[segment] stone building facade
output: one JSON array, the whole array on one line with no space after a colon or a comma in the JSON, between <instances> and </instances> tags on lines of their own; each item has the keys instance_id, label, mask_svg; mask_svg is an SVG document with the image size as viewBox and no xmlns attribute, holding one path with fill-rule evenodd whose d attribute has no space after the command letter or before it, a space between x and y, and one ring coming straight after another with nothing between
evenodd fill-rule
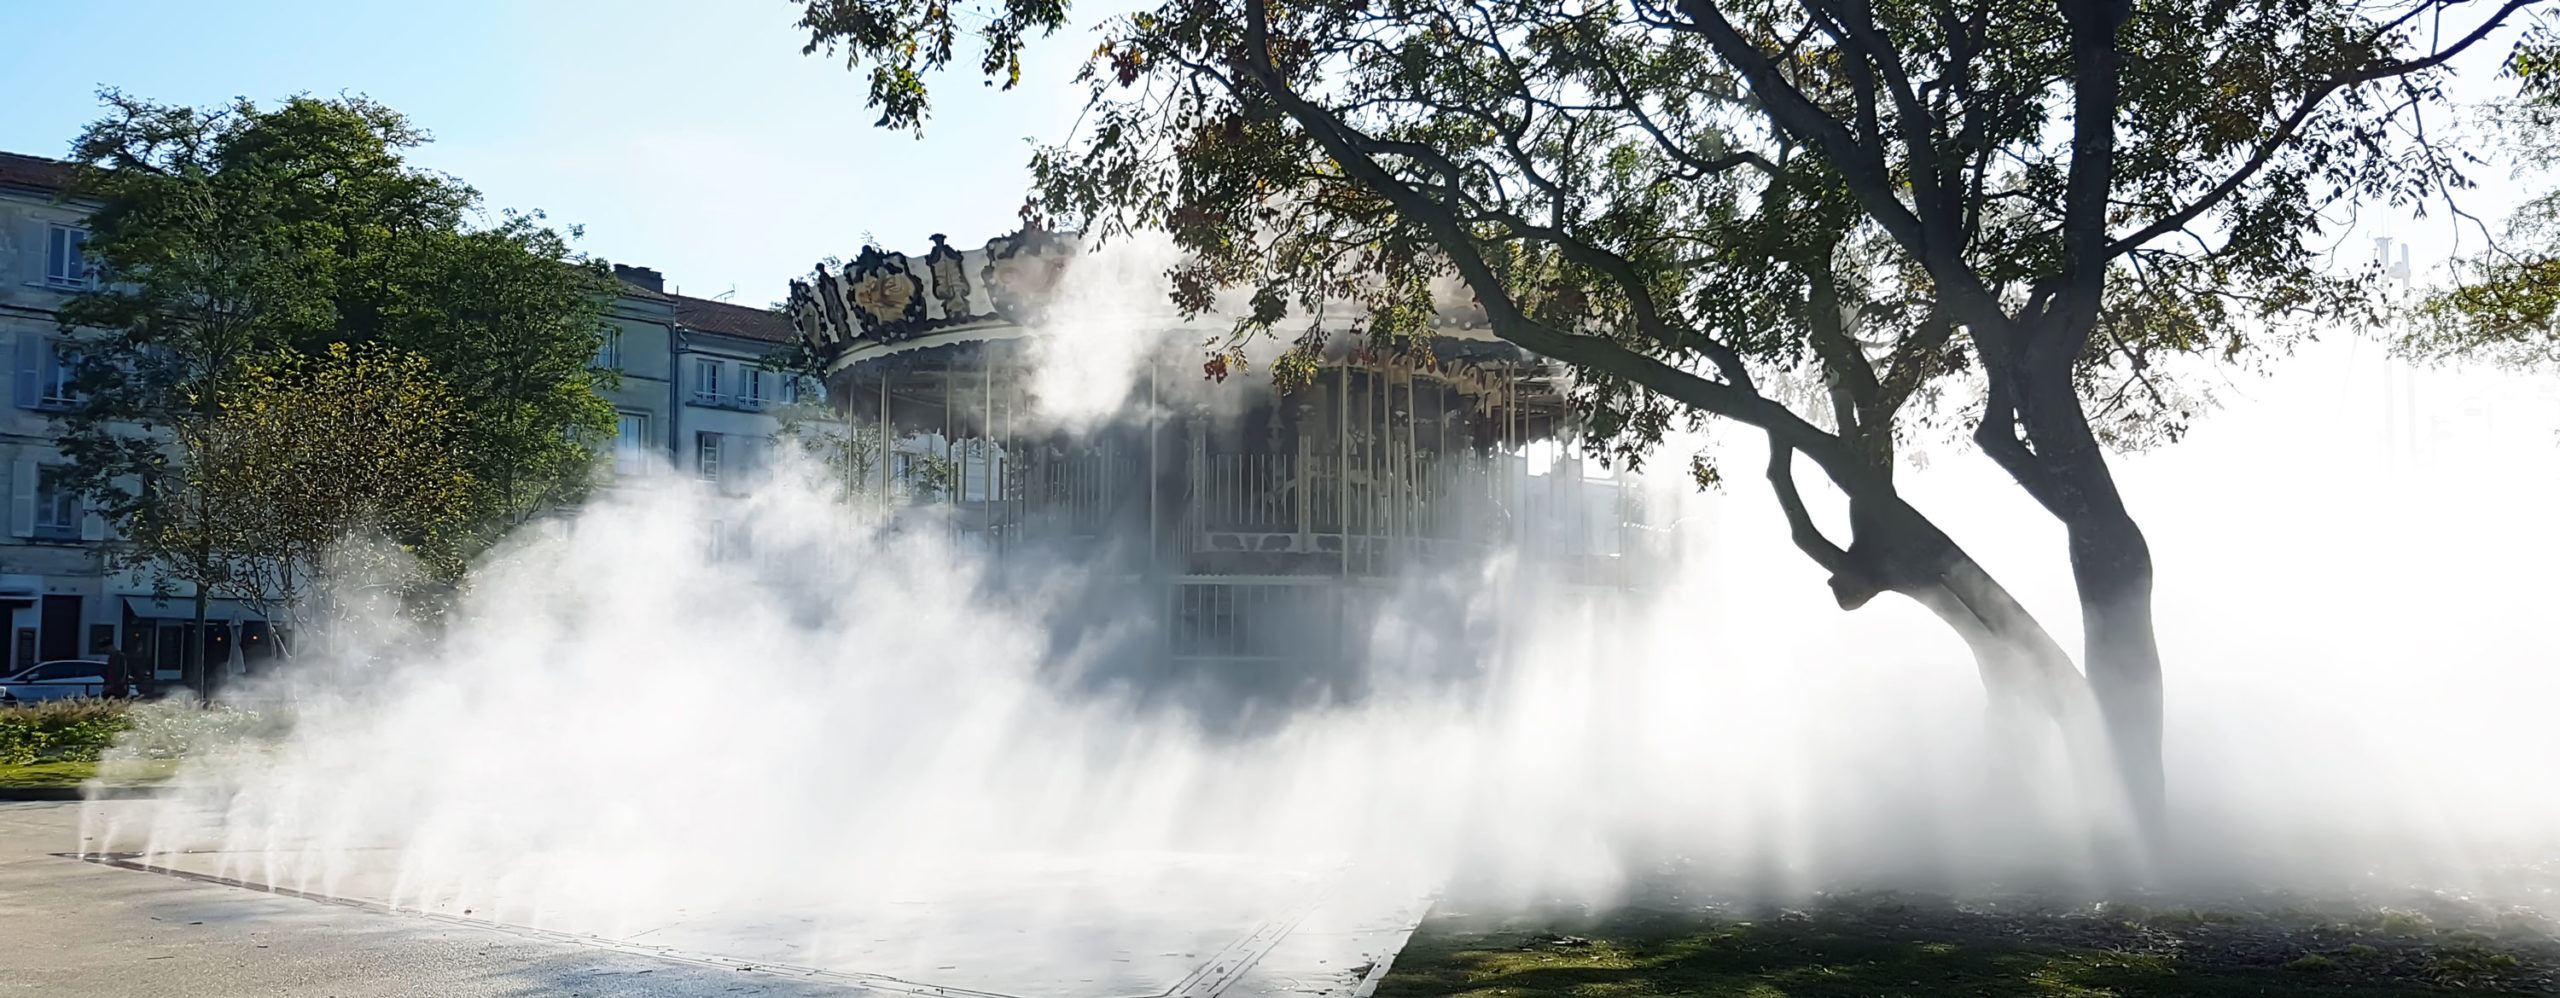
<instances>
[{"instance_id":1,"label":"stone building facade","mask_svg":"<svg viewBox=\"0 0 2560 998\"><path fill-rule=\"evenodd\" d=\"M97 278L82 254L90 206L69 198L70 163L0 152L0 346L14 362L0 405L0 469L11 499L0 554L0 676L41 661L123 652L137 665L148 662L159 680L179 679L194 607L190 588L107 570L101 555L110 533L105 523L55 481L61 458L54 419L72 404L58 310ZM610 330L596 357L597 367L618 372L618 385L607 393L618 410L617 436L600 460L615 482L671 473L708 480L725 492L744 487L778 424L769 410L794 398L796 385L766 367L771 354L796 335L788 320L768 310L670 293L654 269L618 265L619 293L606 312ZM214 599L205 636L209 663L256 655L269 641L263 621L233 600ZM742 523L705 524L715 546L744 531Z\"/></svg>"}]
</instances>

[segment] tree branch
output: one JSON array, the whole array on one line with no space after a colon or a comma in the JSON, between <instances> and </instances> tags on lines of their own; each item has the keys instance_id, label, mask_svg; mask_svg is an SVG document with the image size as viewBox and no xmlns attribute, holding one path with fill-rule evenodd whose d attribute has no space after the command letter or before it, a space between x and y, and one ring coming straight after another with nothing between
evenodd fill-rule
<instances>
[{"instance_id":1,"label":"tree branch","mask_svg":"<svg viewBox=\"0 0 2560 998\"><path fill-rule=\"evenodd\" d=\"M2194 202L2128 236L2113 241L2106 247L2106 257L2112 259L2162 236L2182 229L2227 199L2265 167L2330 95L2343 88L2379 79L2407 76L2445 63L2500 28L2508 17L2540 0L2507 0L2493 17L2447 47L2423 58L2376 66L2332 77L2318 84L2243 165Z\"/></svg>"}]
</instances>

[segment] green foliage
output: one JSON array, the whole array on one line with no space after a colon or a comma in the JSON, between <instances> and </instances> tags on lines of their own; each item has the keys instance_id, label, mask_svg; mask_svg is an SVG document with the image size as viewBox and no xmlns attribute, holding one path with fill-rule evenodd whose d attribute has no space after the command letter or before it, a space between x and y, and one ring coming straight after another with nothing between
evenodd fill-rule
<instances>
[{"instance_id":1,"label":"green foliage","mask_svg":"<svg viewBox=\"0 0 2560 998\"><path fill-rule=\"evenodd\" d=\"M770 410L778 422L773 442L823 471L825 480L835 485L841 498L868 497L879 500L885 484L891 496L918 503L943 501L954 495L959 483L960 461L939 455L910 453L906 470L887 482L880 463L884 443L878 426L850 419L815 396L815 386L824 383L824 360L805 343L797 340L765 357L765 368L801 380L800 401ZM961 446L983 446L981 442L963 442Z\"/></svg>"},{"instance_id":2,"label":"green foliage","mask_svg":"<svg viewBox=\"0 0 2560 998\"><path fill-rule=\"evenodd\" d=\"M156 760L198 757L241 746L281 739L290 728L290 719L278 713L248 710L226 705L163 700L135 703L128 709L126 728L115 744L117 756Z\"/></svg>"},{"instance_id":3,"label":"green foliage","mask_svg":"<svg viewBox=\"0 0 2560 998\"><path fill-rule=\"evenodd\" d=\"M290 725L283 716L217 704L200 706L191 701L161 700L145 701L81 698L0 707L0 766L29 766L53 763L96 763L112 754L118 758L173 760L281 738Z\"/></svg>"},{"instance_id":4,"label":"green foliage","mask_svg":"<svg viewBox=\"0 0 2560 998\"><path fill-rule=\"evenodd\" d=\"M2429 361L2472 357L2515 368L2560 367L2560 189L2529 199L2511 217L2497 246L2456 264L2455 284L2427 295L2396 344L2403 353ZM2506 71L2519 87L2516 100L2487 108L2488 124L2507 139L2507 150L2524 168L2545 173L2560 163L2560 32L2546 19L2524 34L2510 55Z\"/></svg>"},{"instance_id":5,"label":"green foliage","mask_svg":"<svg viewBox=\"0 0 2560 998\"><path fill-rule=\"evenodd\" d=\"M844 497L878 492L880 432L873 425L851 422L820 401L806 399L768 410L778 421L772 440L786 453L794 453L824 472L825 481L836 486Z\"/></svg>"},{"instance_id":6,"label":"green foliage","mask_svg":"<svg viewBox=\"0 0 2560 998\"><path fill-rule=\"evenodd\" d=\"M1667 430L1711 412L1876 463L1899 439L1987 425L2067 451L2076 435L2123 450L2175 439L2212 401L2195 369L2279 353L2310 323L2365 313L2365 282L2332 274L2307 239L2329 226L2328 213L2359 199L2399 203L2466 182L2455 154L2401 138L2407 115L2438 100L2442 78L2416 14L2340 1L2130 5L2099 56L2082 5L1949 0L1842 9L1824 2L1562 4L1178 0L1115 21L1083 73L1092 97L1082 135L1035 158L1035 216L1105 236L1144 227L1169 232L1191 258L1174 272L1175 302L1200 312L1223 287L1250 291L1237 336L1269 335L1291 314L1311 324L1286 336L1302 355L1331 331L1392 341L1428 325L1432 295L1483 299L1496 332L1576 366L1586 426L1632 463ZM949 22L930 8L878 0L838 0L804 24L822 42L876 51L906 37L948 47ZM2116 97L2105 162L2075 156L2074 99L2099 90ZM2031 420L2025 385L2046 378L2088 411ZM1004 4L1006 19L1046 17L1047 4ZM2103 185L2075 193L2074 173Z\"/></svg>"},{"instance_id":7,"label":"green foliage","mask_svg":"<svg viewBox=\"0 0 2560 998\"><path fill-rule=\"evenodd\" d=\"M94 781L113 786L129 786L157 784L172 778L181 766L177 760L135 760L110 763L83 761L59 761L18 765L0 763L0 788L72 788Z\"/></svg>"},{"instance_id":8,"label":"green foliage","mask_svg":"<svg viewBox=\"0 0 2560 998\"><path fill-rule=\"evenodd\" d=\"M130 727L131 717L124 701L81 698L46 701L31 704L0 706L0 765L24 765L56 761L94 762Z\"/></svg>"},{"instance_id":9,"label":"green foliage","mask_svg":"<svg viewBox=\"0 0 2560 998\"><path fill-rule=\"evenodd\" d=\"M772 441L785 453L793 454L824 472L824 481L833 485L842 499L879 493L881 437L878 427L851 419L827 404L819 394L826 376L824 357L803 340L797 339L767 355L763 367L798 381L794 402L768 410L778 422Z\"/></svg>"},{"instance_id":10,"label":"green foliage","mask_svg":"<svg viewBox=\"0 0 2560 998\"><path fill-rule=\"evenodd\" d=\"M880 127L920 128L929 108L925 75L945 69L954 59L959 35L974 32L985 46L979 67L982 74L1009 90L1021 81L1020 53L1027 34L1049 35L1065 23L1067 0L1004 0L977 6L955 4L949 0L796 0L803 8L799 26L810 33L802 54L843 49L849 70L871 65L868 105L881 110ZM962 20L974 22L975 27L963 27Z\"/></svg>"},{"instance_id":11,"label":"green foliage","mask_svg":"<svg viewBox=\"0 0 2560 998\"><path fill-rule=\"evenodd\" d=\"M240 597L299 635L316 608L332 619L356 608L344 602L363 589L403 597L419 586L458 582L480 488L462 455L468 427L454 392L434 373L425 357L388 346L331 343L319 357L286 352L247 361L212 419L177 425L178 470L155 479L152 487L171 489L158 503L184 514L149 522L162 532L139 537L148 547L204 553L219 566L218 589Z\"/></svg>"},{"instance_id":12,"label":"green foliage","mask_svg":"<svg viewBox=\"0 0 2560 998\"><path fill-rule=\"evenodd\" d=\"M210 110L160 105L107 91L110 113L77 142L80 196L97 200L88 247L109 280L64 308L63 325L79 344L76 408L63 419L62 446L79 486L126 538L120 558L199 585L221 584L230 569L209 545L216 519L177 502L195 490L174 484L186 438L210 439L230 397L284 372L259 366L277 357L325 358L341 345L413 354L445 385L455 428L449 438L463 478L397 483L442 498L454 479L470 485L460 518L436 528L466 555L547 505L574 499L591 483L592 448L611 433L612 411L589 367L612 286L596 267L573 262L563 236L520 214L475 228L479 194L455 179L406 165L402 153L428 138L395 112L361 98L293 98L268 110L245 101Z\"/></svg>"}]
</instances>

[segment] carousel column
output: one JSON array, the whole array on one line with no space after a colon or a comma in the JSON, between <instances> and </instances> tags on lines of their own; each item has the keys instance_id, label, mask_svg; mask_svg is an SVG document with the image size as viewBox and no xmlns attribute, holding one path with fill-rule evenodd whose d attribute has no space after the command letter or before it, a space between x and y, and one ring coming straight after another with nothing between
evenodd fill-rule
<instances>
[{"instance_id":1,"label":"carousel column","mask_svg":"<svg viewBox=\"0 0 2560 998\"><path fill-rule=\"evenodd\" d=\"M996 542L994 509L996 502L995 476L996 472L994 449L991 445L995 428L993 378L994 354L992 346L982 346L982 421L977 434L979 456L982 467L981 476L984 539L990 553L995 549Z\"/></svg>"},{"instance_id":2,"label":"carousel column","mask_svg":"<svg viewBox=\"0 0 2560 998\"><path fill-rule=\"evenodd\" d=\"M1159 438L1162 426L1162 411L1159 403L1158 368L1151 358L1148 375L1149 384L1148 411L1146 423L1148 483L1148 560L1146 569L1151 577L1160 573L1162 562L1159 498L1162 486Z\"/></svg>"},{"instance_id":3,"label":"carousel column","mask_svg":"<svg viewBox=\"0 0 2560 998\"><path fill-rule=\"evenodd\" d=\"M1307 429L1311 425L1314 406L1303 402L1296 406L1297 419L1293 432L1295 451L1290 468L1290 493L1294 500L1292 511L1296 537L1293 545L1302 550L1312 550L1312 499L1310 492L1313 482L1310 468L1312 449Z\"/></svg>"},{"instance_id":4,"label":"carousel column","mask_svg":"<svg viewBox=\"0 0 2560 998\"><path fill-rule=\"evenodd\" d=\"M1210 472L1207 456L1207 416L1205 407L1194 405L1185 416L1187 480L1190 484L1188 505L1190 514L1184 531L1186 545L1177 555L1188 561L1193 553L1203 549L1205 539L1203 535L1209 526L1205 499L1211 494L1209 478Z\"/></svg>"},{"instance_id":5,"label":"carousel column","mask_svg":"<svg viewBox=\"0 0 2560 998\"><path fill-rule=\"evenodd\" d=\"M1420 454L1416 445L1415 425L1421 414L1417 394L1421 373L1417 367L1408 374L1405 386L1405 404L1402 417L1403 424L1401 500L1405 510L1403 529L1410 552L1419 552L1421 545L1423 506L1425 494Z\"/></svg>"},{"instance_id":6,"label":"carousel column","mask_svg":"<svg viewBox=\"0 0 2560 998\"><path fill-rule=\"evenodd\" d=\"M1334 530L1341 532L1341 574L1352 577L1352 361L1345 357L1334 373L1334 520Z\"/></svg>"},{"instance_id":7,"label":"carousel column","mask_svg":"<svg viewBox=\"0 0 2560 998\"><path fill-rule=\"evenodd\" d=\"M962 540L963 525L957 509L961 501L960 487L965 484L955 446L953 417L954 367L952 361L944 360L938 386L943 412L942 439L944 480L939 484L945 493L945 504L953 507L942 519L943 539L956 548Z\"/></svg>"},{"instance_id":8,"label":"carousel column","mask_svg":"<svg viewBox=\"0 0 2560 998\"><path fill-rule=\"evenodd\" d=\"M879 419L877 428L879 434L878 463L880 487L879 498L884 511L892 506L892 444L894 433L891 412L891 380L893 368L885 357L880 368Z\"/></svg>"},{"instance_id":9,"label":"carousel column","mask_svg":"<svg viewBox=\"0 0 2560 998\"><path fill-rule=\"evenodd\" d=\"M1179 580L1167 578L1164 553L1162 549L1161 496L1164 484L1161 466L1161 440L1164 418L1159 389L1160 367L1151 355L1148 360L1148 406L1145 420L1148 556L1142 572L1141 595L1152 602L1155 613L1160 614L1159 637L1153 651L1160 666L1169 663L1176 650L1181 616L1177 602L1181 590Z\"/></svg>"}]
</instances>

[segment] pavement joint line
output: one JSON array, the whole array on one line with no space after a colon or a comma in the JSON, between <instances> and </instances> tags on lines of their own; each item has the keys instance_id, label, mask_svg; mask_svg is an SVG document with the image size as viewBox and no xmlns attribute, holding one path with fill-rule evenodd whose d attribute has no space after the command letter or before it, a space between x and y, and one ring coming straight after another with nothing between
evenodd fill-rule
<instances>
[{"instance_id":1,"label":"pavement joint line","mask_svg":"<svg viewBox=\"0 0 2560 998\"><path fill-rule=\"evenodd\" d=\"M553 943L648 957L697 966L816 979L853 988L935 998L1025 998L1017 995L919 983L888 976L765 961L749 961L674 948L638 945L600 937L400 907L390 904L147 864L143 852L56 853L51 856L125 870L350 908L382 916L415 918ZM1245 975L1321 903L1321 898L1305 903L1282 918L1264 922L1226 946L1167 991L1128 998L1216 998ZM1374 980L1364 980L1360 998L1375 990ZM224 850L190 850L187 854L212 855ZM1382 977L1384 960L1375 974Z\"/></svg>"}]
</instances>

